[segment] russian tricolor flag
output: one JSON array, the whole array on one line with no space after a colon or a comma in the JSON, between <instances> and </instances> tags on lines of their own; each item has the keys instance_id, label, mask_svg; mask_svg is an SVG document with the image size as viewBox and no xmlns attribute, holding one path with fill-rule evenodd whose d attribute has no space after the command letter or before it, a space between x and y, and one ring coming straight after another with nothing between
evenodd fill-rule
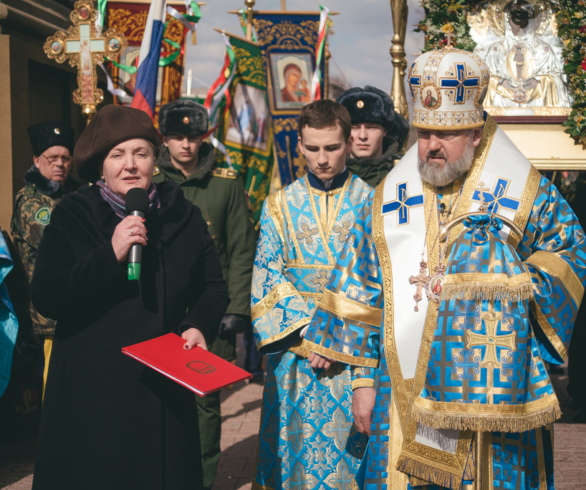
<instances>
[{"instance_id":1,"label":"russian tricolor flag","mask_svg":"<svg viewBox=\"0 0 586 490\"><path fill-rule=\"evenodd\" d=\"M157 80L159 67L159 61L161 50L161 45L164 32L164 26L166 14L166 0L152 0L141 45L134 97L132 102L131 107L143 110L152 118L154 118L156 99Z\"/></svg>"}]
</instances>

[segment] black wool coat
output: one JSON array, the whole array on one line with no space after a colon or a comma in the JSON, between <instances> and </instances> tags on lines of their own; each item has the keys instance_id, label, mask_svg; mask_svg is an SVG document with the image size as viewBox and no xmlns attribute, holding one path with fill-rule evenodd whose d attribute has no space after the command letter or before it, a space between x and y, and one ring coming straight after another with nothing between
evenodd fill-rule
<instances>
[{"instance_id":1,"label":"black wool coat","mask_svg":"<svg viewBox=\"0 0 586 490\"><path fill-rule=\"evenodd\" d=\"M126 263L118 264L111 243L112 233L121 220L101 197L98 187L93 186L66 196L54 210L39 248L31 289L32 302L41 314L57 321L44 403L33 485L34 490L197 489L203 487L196 401L193 393L121 352L121 348L171 332L180 333L193 326L201 330L209 344L213 340L230 300L212 239L199 209L186 200L178 186L172 182L157 184L162 207L147 214L148 245L143 248L141 281L127 281Z\"/></svg>"}]
</instances>

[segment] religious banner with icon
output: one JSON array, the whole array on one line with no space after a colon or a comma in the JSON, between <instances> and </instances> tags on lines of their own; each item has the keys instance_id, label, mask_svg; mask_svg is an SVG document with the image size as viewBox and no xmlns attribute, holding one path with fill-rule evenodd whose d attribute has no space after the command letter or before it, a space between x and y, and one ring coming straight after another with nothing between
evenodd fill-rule
<instances>
[{"instance_id":1,"label":"religious banner with icon","mask_svg":"<svg viewBox=\"0 0 586 490\"><path fill-rule=\"evenodd\" d=\"M78 68L78 89L73 92L73 101L82 106L82 112L88 121L96 114L96 105L103 101L103 91L97 88L96 64L102 64L104 56L115 60L127 46L127 39L117 30L112 27L101 35L96 32L95 23L99 12L94 8L92 0L78 0L75 5L70 17L73 24L67 31L58 31L55 35L48 38L44 45L44 51L49 58L61 63L68 60L70 65Z\"/></svg>"},{"instance_id":2,"label":"religious banner with icon","mask_svg":"<svg viewBox=\"0 0 586 490\"><path fill-rule=\"evenodd\" d=\"M321 12L274 12L260 11L254 13L254 25L266 72L269 108L271 113L275 142L275 150L282 186L287 185L306 174L306 163L304 157L297 152L298 118L301 108L311 100L310 92L312 76L314 72L316 47L318 42L318 32ZM322 58L321 66L322 76L325 86L325 59Z\"/></svg>"},{"instance_id":3,"label":"religious banner with icon","mask_svg":"<svg viewBox=\"0 0 586 490\"><path fill-rule=\"evenodd\" d=\"M159 68L156 103L155 125L158 126L158 110L160 106L180 98L181 92L184 63L184 44L187 31L182 23L167 13L166 18L166 27L163 37L161 57L165 57L179 50L177 57L166 66ZM128 46L121 54L120 65L135 67L137 63L150 5L149 1L138 1L117 2L109 1L107 5L108 11L108 26L124 33L128 41ZM132 102L136 79L136 73L130 73L121 69L114 64L111 71L113 80L127 95L114 98L116 104L128 105ZM180 13L186 13L185 3L181 1L167 1L167 5L171 5Z\"/></svg>"},{"instance_id":4,"label":"religious banner with icon","mask_svg":"<svg viewBox=\"0 0 586 490\"><path fill-rule=\"evenodd\" d=\"M223 143L230 158L232 166L239 172L248 193L252 210L252 217L255 224L259 222L263 203L269 192L274 159L273 146L273 131L270 125L270 114L265 73L260 49L257 44L226 32L232 46L236 60L236 72L230 87L231 105L216 133L216 138ZM219 159L225 160L225 156L218 152Z\"/></svg>"}]
</instances>

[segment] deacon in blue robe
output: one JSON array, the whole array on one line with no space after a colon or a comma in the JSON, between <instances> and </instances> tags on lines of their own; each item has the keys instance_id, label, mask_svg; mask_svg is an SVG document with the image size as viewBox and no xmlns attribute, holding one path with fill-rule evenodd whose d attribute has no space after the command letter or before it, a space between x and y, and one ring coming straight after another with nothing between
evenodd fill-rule
<instances>
[{"instance_id":1,"label":"deacon in blue robe","mask_svg":"<svg viewBox=\"0 0 586 490\"><path fill-rule=\"evenodd\" d=\"M366 444L366 437L355 430L351 410L351 373L349 367L339 364L329 370L312 371L302 337L310 322L334 267L338 255L371 188L359 178L345 170L330 182L324 183L311 173L267 199L262 212L260 236L254 265L252 291L252 315L255 338L260 352L269 355L268 371L264 390L256 472L252 488L257 490L298 489L350 489Z\"/></svg>"}]
</instances>

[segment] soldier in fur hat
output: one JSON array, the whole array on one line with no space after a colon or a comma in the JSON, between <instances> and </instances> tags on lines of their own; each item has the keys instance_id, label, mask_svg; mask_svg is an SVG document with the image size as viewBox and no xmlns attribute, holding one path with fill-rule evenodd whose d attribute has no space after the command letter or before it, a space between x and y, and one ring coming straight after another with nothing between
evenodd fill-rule
<instances>
[{"instance_id":1,"label":"soldier in fur hat","mask_svg":"<svg viewBox=\"0 0 586 490\"><path fill-rule=\"evenodd\" d=\"M49 223L52 211L65 194L76 191L82 183L70 174L74 144L74 130L68 125L58 120L49 120L29 127L28 132L34 155L33 164L24 176L25 186L17 193L11 223L11 235L27 274L29 283L32 279L37 251L45 228ZM30 311L34 333L44 337L45 366L43 376L43 395L47 376L55 325L55 321L44 317L38 313L31 302Z\"/></svg>"},{"instance_id":2,"label":"soldier in fur hat","mask_svg":"<svg viewBox=\"0 0 586 490\"><path fill-rule=\"evenodd\" d=\"M208 112L202 105L188 100L178 100L162 106L159 113L159 130L163 138L163 147L156 166L153 179L155 183L173 179L182 189L186 198L201 209L219 256L223 274L228 286L231 302L220 326L218 337L210 346L210 351L229 361L235 360L236 334L250 327L250 288L255 249L255 236L247 205L243 186L235 171L227 169L218 169L213 146L202 139L208 130ZM215 477L220 455L221 414L219 391L204 397L197 397L204 473L204 487L211 487Z\"/></svg>"},{"instance_id":3,"label":"soldier in fur hat","mask_svg":"<svg viewBox=\"0 0 586 490\"><path fill-rule=\"evenodd\" d=\"M394 105L392 99L383 91L371 86L365 86L364 89L357 87L352 88L339 95L336 100L346 108L351 115L353 143L350 155L348 155L346 165L349 170L373 187L377 186L393 167L393 161L400 158L399 153L403 146L409 130L409 124L402 116L394 111Z\"/></svg>"}]
</instances>

